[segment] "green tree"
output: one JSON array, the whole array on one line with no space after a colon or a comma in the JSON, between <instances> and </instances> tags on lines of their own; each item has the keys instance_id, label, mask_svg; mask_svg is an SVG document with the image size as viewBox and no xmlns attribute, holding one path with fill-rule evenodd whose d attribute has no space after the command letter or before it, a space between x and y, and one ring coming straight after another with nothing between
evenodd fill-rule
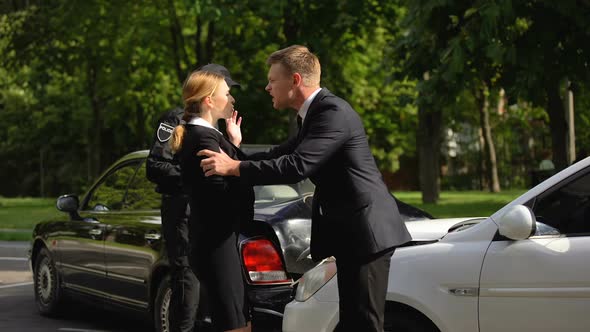
<instances>
[{"instance_id":1,"label":"green tree","mask_svg":"<svg viewBox=\"0 0 590 332\"><path fill-rule=\"evenodd\" d=\"M158 116L168 109L182 105L181 84L188 73L204 63L215 62L225 65L242 85L242 89L233 90L243 122L244 143L278 143L288 136L289 112L274 111L265 90L267 68L265 61L270 53L289 44L298 43L307 45L320 56L324 71L323 80L325 86L348 100L362 115L376 159L382 169L393 171L399 168L400 155L414 153L413 134L415 128L414 81L392 78L399 66L384 60L388 47L399 35L397 20L402 9L396 2L364 1L340 1L314 2L293 0L272 2L258 0L246 2L234 0L212 1L161 0L142 3L106 1L19 1L0 3L0 51L3 55L0 64L0 136L0 157L10 161L0 166L6 184L1 192L8 195L39 194L56 194L66 192L78 192L115 159L127 152L148 147ZM324 15L328 9L334 15Z\"/></svg>"}]
</instances>

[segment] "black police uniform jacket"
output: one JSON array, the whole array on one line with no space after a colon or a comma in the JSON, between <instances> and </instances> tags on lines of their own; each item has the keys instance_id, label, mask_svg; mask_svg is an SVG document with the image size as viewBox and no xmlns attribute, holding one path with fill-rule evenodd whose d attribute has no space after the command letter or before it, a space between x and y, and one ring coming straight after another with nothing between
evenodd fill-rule
<instances>
[{"instance_id":1,"label":"black police uniform jacket","mask_svg":"<svg viewBox=\"0 0 590 332\"><path fill-rule=\"evenodd\" d=\"M367 137L360 117L348 103L324 88L316 96L310 105L305 119L298 135L266 153L260 153L249 156L253 160L240 163L240 174L243 181L256 185L261 184L295 183L307 177L316 185L313 201L311 242L310 247L312 258L317 260L333 255L337 257L341 255L362 259L403 244L412 239L401 219L394 199L385 185L370 150Z\"/></svg>"},{"instance_id":2,"label":"black police uniform jacket","mask_svg":"<svg viewBox=\"0 0 590 332\"><path fill-rule=\"evenodd\" d=\"M153 143L148 156L146 164L146 177L152 182L157 184L156 191L163 194L181 194L182 190L181 175L179 161L172 152L169 143L173 130L181 121L184 112L181 108L177 108L163 114L158 121L158 128L155 133L153 139Z\"/></svg>"},{"instance_id":3,"label":"black police uniform jacket","mask_svg":"<svg viewBox=\"0 0 590 332\"><path fill-rule=\"evenodd\" d=\"M198 245L220 241L230 233L238 231L241 223L253 220L254 210L254 192L252 186L241 182L238 177L228 176L205 176L200 164L202 157L196 155L199 150L206 149L219 152L220 148L233 159L241 159L245 157L244 153L230 142L219 132L213 128L197 125L186 124L184 137L181 149L178 153L180 160L182 179L186 193L190 196L191 206L191 227L196 227L196 233L199 238Z\"/></svg>"}]
</instances>

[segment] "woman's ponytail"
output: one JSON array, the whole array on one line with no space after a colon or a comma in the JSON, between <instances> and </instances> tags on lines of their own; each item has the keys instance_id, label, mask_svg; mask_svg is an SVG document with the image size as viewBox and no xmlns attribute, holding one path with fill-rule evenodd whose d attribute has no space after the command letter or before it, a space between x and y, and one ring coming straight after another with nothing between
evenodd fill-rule
<instances>
[{"instance_id":1,"label":"woman's ponytail","mask_svg":"<svg viewBox=\"0 0 590 332\"><path fill-rule=\"evenodd\" d=\"M198 104L194 103L190 103L185 106L184 113L182 118L183 124L177 125L173 131L172 136L170 140L170 146L173 153L177 153L182 147L185 131L185 124L189 122L194 116L198 116L199 112L199 108Z\"/></svg>"},{"instance_id":2,"label":"woman's ponytail","mask_svg":"<svg viewBox=\"0 0 590 332\"><path fill-rule=\"evenodd\" d=\"M181 149L184 136L185 132L185 126L186 125L183 124L176 126L173 131L172 136L169 143L172 151L174 154L178 152Z\"/></svg>"}]
</instances>

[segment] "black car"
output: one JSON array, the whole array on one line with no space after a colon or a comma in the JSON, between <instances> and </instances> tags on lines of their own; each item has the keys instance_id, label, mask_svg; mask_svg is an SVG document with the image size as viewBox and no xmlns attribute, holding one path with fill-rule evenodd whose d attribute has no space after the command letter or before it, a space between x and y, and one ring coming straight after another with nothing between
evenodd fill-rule
<instances>
[{"instance_id":1,"label":"black car","mask_svg":"<svg viewBox=\"0 0 590 332\"><path fill-rule=\"evenodd\" d=\"M148 317L153 320L156 331L168 331L168 306L170 297L169 270L160 229L160 195L155 192L154 185L145 178L145 162L148 150L128 154L113 164L90 188L80 202L75 195L63 195L57 199L57 208L70 216L42 222L34 228L30 252L30 260L34 278L35 299L40 312L49 316L59 312L65 299L86 300L109 309L124 308ZM283 309L292 299L292 283L316 264L309 257L309 246L311 226L311 202L314 185L306 180L293 185L268 185L255 187L255 216L252 222L244 224L240 232L239 245L248 295L253 307L253 325L276 327L280 329ZM407 220L430 218L428 214L399 201L400 211ZM199 309L199 326L209 321L205 298L207 290L202 290ZM254 151L261 147L249 147Z\"/></svg>"}]
</instances>

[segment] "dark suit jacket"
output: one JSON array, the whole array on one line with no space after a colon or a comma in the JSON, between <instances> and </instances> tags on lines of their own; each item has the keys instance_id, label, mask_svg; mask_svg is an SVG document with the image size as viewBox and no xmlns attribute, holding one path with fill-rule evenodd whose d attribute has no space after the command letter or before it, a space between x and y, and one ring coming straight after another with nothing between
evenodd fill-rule
<instances>
[{"instance_id":1,"label":"dark suit jacket","mask_svg":"<svg viewBox=\"0 0 590 332\"><path fill-rule=\"evenodd\" d=\"M239 178L230 176L225 177L219 176L205 177L199 162L204 158L196 155L199 150L206 149L219 152L220 148L231 157L239 160L245 157L244 153L232 144L219 132L211 128L187 124L182 146L179 155L182 179L185 191L190 196L191 208L191 233L198 237L195 243L206 246L222 240L227 237L230 233L238 230L240 223L251 221L253 217L254 194L252 186L243 183Z\"/></svg>"},{"instance_id":2,"label":"dark suit jacket","mask_svg":"<svg viewBox=\"0 0 590 332\"><path fill-rule=\"evenodd\" d=\"M375 163L361 119L348 103L324 88L318 94L312 102L298 136L291 139L267 153L261 153L248 156L251 160L241 162L240 173L243 181L253 184L295 183L305 178L309 177L316 186L314 196L312 216L311 253L315 261L332 255L364 258L408 242L411 238L400 216L394 199L389 192Z\"/></svg>"}]
</instances>

